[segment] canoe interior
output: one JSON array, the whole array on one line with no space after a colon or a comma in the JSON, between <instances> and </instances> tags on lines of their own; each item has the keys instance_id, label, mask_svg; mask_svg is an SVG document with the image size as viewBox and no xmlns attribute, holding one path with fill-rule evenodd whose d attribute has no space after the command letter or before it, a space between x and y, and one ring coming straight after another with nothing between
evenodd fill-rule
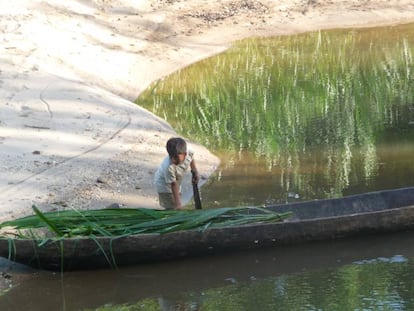
<instances>
[{"instance_id":1,"label":"canoe interior","mask_svg":"<svg viewBox=\"0 0 414 311\"><path fill-rule=\"evenodd\" d=\"M328 199L309 201L278 205L269 206L266 208L279 212L285 212L289 211L293 213L291 220L305 220L315 218L337 217L338 216L368 213L399 208L407 206L414 205L414 187L407 188L404 188L392 190L373 192L332 199Z\"/></svg>"}]
</instances>

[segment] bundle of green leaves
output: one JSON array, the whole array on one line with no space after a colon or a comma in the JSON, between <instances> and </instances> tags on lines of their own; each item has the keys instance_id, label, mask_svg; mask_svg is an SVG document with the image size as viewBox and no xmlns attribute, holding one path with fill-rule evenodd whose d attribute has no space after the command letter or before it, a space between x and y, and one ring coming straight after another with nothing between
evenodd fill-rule
<instances>
[{"instance_id":1,"label":"bundle of green leaves","mask_svg":"<svg viewBox=\"0 0 414 311\"><path fill-rule=\"evenodd\" d=\"M33 205L34 215L0 223L0 229L10 227L16 229L20 238L33 237L33 230L40 229L48 229L54 236L61 237L102 236L124 236L138 234L157 233L161 234L183 230L204 230L208 228L214 228L273 222L279 222L289 217L291 213L278 213L262 207L248 207L196 210L164 211L141 208L133 209L129 208L89 210L69 210L43 213L37 207Z\"/></svg>"}]
</instances>

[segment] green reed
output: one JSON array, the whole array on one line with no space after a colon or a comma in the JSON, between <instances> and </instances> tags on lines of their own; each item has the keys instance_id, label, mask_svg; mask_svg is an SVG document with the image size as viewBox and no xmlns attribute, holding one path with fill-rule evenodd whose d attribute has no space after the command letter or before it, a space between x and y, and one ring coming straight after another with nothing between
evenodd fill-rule
<instances>
[{"instance_id":1,"label":"green reed","mask_svg":"<svg viewBox=\"0 0 414 311\"><path fill-rule=\"evenodd\" d=\"M28 238L41 239L35 235L37 229L46 229L56 237L78 237L82 236L95 237L99 236L116 237L140 234L156 233L161 234L186 230L205 230L209 228L219 228L252 224L278 222L291 216L291 212L279 213L260 207L221 208L200 210L160 211L143 208L131 209L132 208L116 209L83 210L70 210L51 212L41 212L37 207L33 205L34 215L24 217L0 223L0 229L9 227L19 230L19 238Z\"/></svg>"}]
</instances>

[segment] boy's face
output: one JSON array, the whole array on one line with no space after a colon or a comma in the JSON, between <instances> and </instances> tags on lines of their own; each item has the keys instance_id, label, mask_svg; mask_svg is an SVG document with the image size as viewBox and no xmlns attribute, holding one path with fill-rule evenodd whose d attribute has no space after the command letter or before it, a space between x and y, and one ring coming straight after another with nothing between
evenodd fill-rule
<instances>
[{"instance_id":1,"label":"boy's face","mask_svg":"<svg viewBox=\"0 0 414 311\"><path fill-rule=\"evenodd\" d=\"M172 158L172 162L176 165L181 164L184 160L187 154L186 151L185 153L181 153L177 155L177 157Z\"/></svg>"}]
</instances>

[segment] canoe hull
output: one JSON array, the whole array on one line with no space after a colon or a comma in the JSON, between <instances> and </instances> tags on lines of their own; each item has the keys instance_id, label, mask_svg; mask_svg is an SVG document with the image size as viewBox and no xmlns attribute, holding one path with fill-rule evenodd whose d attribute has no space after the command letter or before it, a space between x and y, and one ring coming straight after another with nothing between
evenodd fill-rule
<instances>
[{"instance_id":1,"label":"canoe hull","mask_svg":"<svg viewBox=\"0 0 414 311\"><path fill-rule=\"evenodd\" d=\"M293 210L295 214L303 216L303 218L277 223L249 225L216 229L209 229L205 231L182 231L162 235L154 234L136 235L118 238L101 237L94 239L89 238L65 239L58 241L50 241L40 247L36 240L14 240L0 239L0 256L37 268L52 270L71 270L104 268L167 260L235 251L269 247L318 240L336 239L349 236L414 229L414 187L394 190L378 192L340 199L305 202L299 204L269 207L275 210ZM313 207L317 210L327 206L337 209L344 201L348 201L346 206L352 209L352 213L343 214L343 207L339 212L327 217L308 217L301 215L302 211L308 214ZM401 206L390 203L399 200ZM384 198L389 198L386 203ZM368 208L368 204L373 206Z\"/></svg>"}]
</instances>

